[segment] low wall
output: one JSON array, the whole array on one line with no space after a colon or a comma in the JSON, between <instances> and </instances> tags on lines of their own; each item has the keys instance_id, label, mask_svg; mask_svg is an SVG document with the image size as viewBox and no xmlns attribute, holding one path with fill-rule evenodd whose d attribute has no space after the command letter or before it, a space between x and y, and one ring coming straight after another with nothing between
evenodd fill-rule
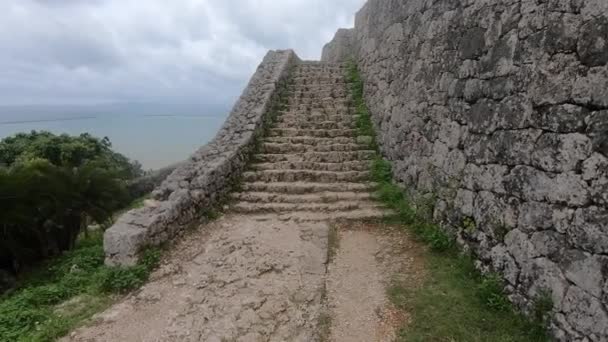
<instances>
[{"instance_id":1,"label":"low wall","mask_svg":"<svg viewBox=\"0 0 608 342\"><path fill-rule=\"evenodd\" d=\"M527 311L545 291L554 301L552 332L559 341L608 341L608 2L604 0L574 1L567 0L535 1L370 0L357 15L351 46L365 82L365 97L371 112L383 154L393 162L395 179L412 191L414 196L427 193L436 196L435 219L450 231L478 257L480 269L500 272L504 277L511 300ZM326 47L326 51L340 51L350 46L338 37ZM328 61L336 55L329 53L324 56Z\"/></svg>"},{"instance_id":2,"label":"low wall","mask_svg":"<svg viewBox=\"0 0 608 342\"><path fill-rule=\"evenodd\" d=\"M133 180L127 184L127 189L129 193L130 198L135 199L139 198L146 195L150 193L163 183L163 181L176 169L180 166L180 162L157 170L152 171L151 173Z\"/></svg>"},{"instance_id":3,"label":"low wall","mask_svg":"<svg viewBox=\"0 0 608 342\"><path fill-rule=\"evenodd\" d=\"M132 265L137 262L138 254L145 246L157 245L170 240L186 227L198 223L205 210L210 208L229 191L244 169L255 144L256 139L261 136L270 118L268 114L276 103L281 89L285 84L293 67L299 60L292 50L285 51L270 51L265 57L232 110L227 120L214 139L194 153L188 160L175 169L153 193L153 200L146 207L132 210L120 217L114 225L104 233L104 247L107 265Z\"/></svg>"}]
</instances>

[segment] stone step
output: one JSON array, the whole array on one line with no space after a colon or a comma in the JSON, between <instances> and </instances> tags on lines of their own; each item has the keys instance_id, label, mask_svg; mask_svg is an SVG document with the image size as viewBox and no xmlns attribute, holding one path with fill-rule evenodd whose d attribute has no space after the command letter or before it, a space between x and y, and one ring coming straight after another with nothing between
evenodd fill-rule
<instances>
[{"instance_id":1,"label":"stone step","mask_svg":"<svg viewBox=\"0 0 608 342\"><path fill-rule=\"evenodd\" d=\"M360 151L340 152L312 152L289 154L258 154L254 155L253 160L260 163L292 162L307 162L330 163L341 163L351 161L362 161L371 160L376 156L376 152L372 150L358 150Z\"/></svg>"},{"instance_id":2,"label":"stone step","mask_svg":"<svg viewBox=\"0 0 608 342\"><path fill-rule=\"evenodd\" d=\"M326 183L339 182L356 182L369 180L370 176L370 171L347 171L341 172L306 170L261 170L259 171L247 171L243 173L243 180L249 182L286 182L305 181Z\"/></svg>"},{"instance_id":3,"label":"stone step","mask_svg":"<svg viewBox=\"0 0 608 342\"><path fill-rule=\"evenodd\" d=\"M350 107L354 104L352 100L344 97L342 98L333 98L329 97L320 99L318 98L304 97L306 98L289 98L285 104L289 106L295 106L303 104L307 105L314 104L325 107L331 105L342 107Z\"/></svg>"},{"instance_id":4,"label":"stone step","mask_svg":"<svg viewBox=\"0 0 608 342\"><path fill-rule=\"evenodd\" d=\"M364 209L383 209L380 205L371 201L363 201L355 200L353 201L340 201L329 203L318 202L308 203L276 203L272 202L268 203L240 202L231 205L232 210L239 213L269 213L292 212L302 211L323 212L333 212L348 211Z\"/></svg>"},{"instance_id":5,"label":"stone step","mask_svg":"<svg viewBox=\"0 0 608 342\"><path fill-rule=\"evenodd\" d=\"M252 215L251 217L256 220L261 221L275 220L301 222L337 221L347 221L356 220L360 221L373 220L380 220L386 217L393 215L393 211L382 208L368 208L364 209L358 209L346 211L330 212L324 212L302 211L283 213L262 214Z\"/></svg>"},{"instance_id":6,"label":"stone step","mask_svg":"<svg viewBox=\"0 0 608 342\"><path fill-rule=\"evenodd\" d=\"M280 129L287 129L291 128L300 129L312 130L323 129L321 130L336 129L340 130L347 129L352 129L356 128L356 123L352 121L350 122L324 121L311 122L309 121L282 121L276 123L275 128Z\"/></svg>"},{"instance_id":7,"label":"stone step","mask_svg":"<svg viewBox=\"0 0 608 342\"><path fill-rule=\"evenodd\" d=\"M277 118L277 122L290 121L345 121L347 122L356 121L357 117L356 115L352 114L349 110L339 111L336 110L333 114L329 113L310 111L279 111Z\"/></svg>"},{"instance_id":8,"label":"stone step","mask_svg":"<svg viewBox=\"0 0 608 342\"><path fill-rule=\"evenodd\" d=\"M347 91L350 87L350 83L328 84L297 84L293 83L287 87L287 92L308 91L324 91L339 90L343 90Z\"/></svg>"},{"instance_id":9,"label":"stone step","mask_svg":"<svg viewBox=\"0 0 608 342\"><path fill-rule=\"evenodd\" d=\"M288 92L284 95L289 98L300 98L304 97L321 98L328 98L326 97L337 98L342 97L346 98L350 98L349 92L345 89L332 89L330 90L304 91L294 91Z\"/></svg>"},{"instance_id":10,"label":"stone step","mask_svg":"<svg viewBox=\"0 0 608 342\"><path fill-rule=\"evenodd\" d=\"M357 118L352 115L342 115L320 114L300 114L296 115L290 114L286 114L277 116L275 123L278 125L284 123L305 124L309 124L319 122L337 122L347 124L355 125L357 122Z\"/></svg>"},{"instance_id":11,"label":"stone step","mask_svg":"<svg viewBox=\"0 0 608 342\"><path fill-rule=\"evenodd\" d=\"M301 194L325 192L337 192L341 191L352 192L370 192L376 190L377 184L372 182L366 183L350 183L346 182L340 183L325 183L303 182L277 182L273 183L261 182L246 182L242 184L241 188L243 192L272 192L294 194Z\"/></svg>"},{"instance_id":12,"label":"stone step","mask_svg":"<svg viewBox=\"0 0 608 342\"><path fill-rule=\"evenodd\" d=\"M276 137L270 137L264 138L263 142L273 143L294 144L315 145L347 144L357 143L359 137L345 137L325 138L309 137L305 136L295 137L283 137L280 136Z\"/></svg>"},{"instance_id":13,"label":"stone step","mask_svg":"<svg viewBox=\"0 0 608 342\"><path fill-rule=\"evenodd\" d=\"M301 144L275 143L262 143L261 146L260 153L267 154L289 154L311 152L334 152L332 151L343 152L364 150L368 147L364 145L354 143L346 144L311 145Z\"/></svg>"},{"instance_id":14,"label":"stone step","mask_svg":"<svg viewBox=\"0 0 608 342\"><path fill-rule=\"evenodd\" d=\"M311 86L320 87L324 86L331 87L346 87L346 82L342 79L329 79L331 78L323 79L316 78L314 79L298 78L293 80L293 86L296 87L298 86L303 87Z\"/></svg>"},{"instance_id":15,"label":"stone step","mask_svg":"<svg viewBox=\"0 0 608 342\"><path fill-rule=\"evenodd\" d=\"M275 137L267 137L261 142L268 143L293 144L315 145L313 146L322 145L345 144L358 144L366 146L369 146L372 141L372 136L341 137L327 138L309 137L305 136L295 137L286 137L279 136Z\"/></svg>"},{"instance_id":16,"label":"stone step","mask_svg":"<svg viewBox=\"0 0 608 342\"><path fill-rule=\"evenodd\" d=\"M289 109L286 105L285 109L278 112L278 118L282 115L290 115L294 116L296 115L305 118L309 116L316 116L320 117L322 116L326 117L333 116L355 116L356 110L355 112L354 107L347 108L331 109L309 108L304 109L290 108Z\"/></svg>"},{"instance_id":17,"label":"stone step","mask_svg":"<svg viewBox=\"0 0 608 342\"><path fill-rule=\"evenodd\" d=\"M356 136L358 130L354 129L342 129L320 130L303 129L285 128L274 128L269 130L268 136L272 137L281 136L286 137L305 136L322 137L328 138L350 136Z\"/></svg>"},{"instance_id":18,"label":"stone step","mask_svg":"<svg viewBox=\"0 0 608 342\"><path fill-rule=\"evenodd\" d=\"M300 80L304 79L313 80L315 79L328 80L336 79L341 80L344 78L345 74L343 71L339 70L323 69L307 71L295 71L291 74L292 80Z\"/></svg>"},{"instance_id":19,"label":"stone step","mask_svg":"<svg viewBox=\"0 0 608 342\"><path fill-rule=\"evenodd\" d=\"M324 191L324 192L301 194L282 193L272 192L247 192L235 193L231 195L232 199L242 202L253 203L331 203L343 201L368 201L373 199L373 195L367 192L336 192Z\"/></svg>"},{"instance_id":20,"label":"stone step","mask_svg":"<svg viewBox=\"0 0 608 342\"><path fill-rule=\"evenodd\" d=\"M288 110L301 111L305 111L309 112L314 111L320 111L329 114L331 114L337 111L347 112L354 113L355 109L353 106L348 106L344 104L336 103L313 103L309 104L305 104L289 105L287 107Z\"/></svg>"},{"instance_id":21,"label":"stone step","mask_svg":"<svg viewBox=\"0 0 608 342\"><path fill-rule=\"evenodd\" d=\"M284 170L288 169L297 170L334 171L332 172L357 171L366 171L370 169L371 161L348 161L350 162L334 163L301 162L288 162L266 163L255 163L250 165L251 170Z\"/></svg>"}]
</instances>

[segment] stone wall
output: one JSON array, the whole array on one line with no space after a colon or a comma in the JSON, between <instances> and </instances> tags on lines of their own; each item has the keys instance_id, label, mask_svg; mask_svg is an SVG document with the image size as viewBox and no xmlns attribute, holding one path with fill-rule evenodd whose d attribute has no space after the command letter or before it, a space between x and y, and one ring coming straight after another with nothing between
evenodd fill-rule
<instances>
[{"instance_id":1,"label":"stone wall","mask_svg":"<svg viewBox=\"0 0 608 342\"><path fill-rule=\"evenodd\" d=\"M353 55L354 49L354 30L350 29L339 29L335 35L332 41L324 46L322 53L322 60L326 62L334 63L352 59L355 56Z\"/></svg>"},{"instance_id":2,"label":"stone wall","mask_svg":"<svg viewBox=\"0 0 608 342\"><path fill-rule=\"evenodd\" d=\"M145 207L130 211L123 215L104 235L104 247L107 265L132 265L137 262L138 253L146 246L157 245L170 240L182 231L186 227L197 223L204 213L225 196L244 169L258 137L260 137L271 118L269 114L275 106L281 89L285 87L292 67L300 60L292 50L286 51L271 51L267 54L234 107L226 122L212 141L195 152L190 159L175 169L153 193L154 201L149 201Z\"/></svg>"},{"instance_id":3,"label":"stone wall","mask_svg":"<svg viewBox=\"0 0 608 342\"><path fill-rule=\"evenodd\" d=\"M130 198L135 199L139 198L146 195L150 193L155 189L162 184L162 183L175 169L179 167L181 163L177 163L157 170L155 170L146 175L133 180L127 184L127 189L129 193Z\"/></svg>"},{"instance_id":4,"label":"stone wall","mask_svg":"<svg viewBox=\"0 0 608 342\"><path fill-rule=\"evenodd\" d=\"M365 95L376 126L383 154L394 163L394 177L416 195L432 193L437 196L435 218L478 256L480 268L503 273L511 299L523 309L530 309L534 301L546 291L554 301L552 331L558 341L608 341L608 0L462 0L370 0L357 15L352 48L365 82ZM339 51L344 39L336 39L326 47L326 51Z\"/></svg>"}]
</instances>

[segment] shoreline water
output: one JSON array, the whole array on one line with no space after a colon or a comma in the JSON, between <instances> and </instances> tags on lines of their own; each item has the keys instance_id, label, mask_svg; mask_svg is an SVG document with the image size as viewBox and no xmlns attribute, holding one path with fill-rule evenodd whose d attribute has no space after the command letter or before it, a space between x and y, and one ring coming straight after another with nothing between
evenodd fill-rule
<instances>
[{"instance_id":1,"label":"shoreline water","mask_svg":"<svg viewBox=\"0 0 608 342\"><path fill-rule=\"evenodd\" d=\"M20 117L5 117L0 111L0 139L22 132L39 131L45 130L57 134L65 133L72 135L87 133L102 138L107 136L113 144L114 149L132 159L137 160L143 165L144 169L158 169L185 160L197 149L211 140L215 135L228 115L202 115L189 113L167 114L158 113L146 114L85 114L78 116L71 116L41 118L34 115L19 115Z\"/></svg>"}]
</instances>

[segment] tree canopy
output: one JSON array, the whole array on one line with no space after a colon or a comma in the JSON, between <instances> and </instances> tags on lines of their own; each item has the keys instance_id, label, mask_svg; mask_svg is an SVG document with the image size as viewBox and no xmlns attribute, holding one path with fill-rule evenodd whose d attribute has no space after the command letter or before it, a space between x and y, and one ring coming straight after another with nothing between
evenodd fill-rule
<instances>
[{"instance_id":1,"label":"tree canopy","mask_svg":"<svg viewBox=\"0 0 608 342\"><path fill-rule=\"evenodd\" d=\"M112 144L107 137L100 139L85 133L78 136L71 136L66 134L58 135L44 131L32 131L28 133L20 133L0 141L0 165L10 166L39 158L44 159L57 166L68 167L79 167L88 162L94 161L117 172L122 178L130 179L143 175L141 164L136 161L131 161L123 155L112 150Z\"/></svg>"},{"instance_id":2,"label":"tree canopy","mask_svg":"<svg viewBox=\"0 0 608 342\"><path fill-rule=\"evenodd\" d=\"M110 220L114 211L126 205L129 200L125 182L141 174L141 165L112 150L110 141L106 138L99 139L85 133L79 136L57 135L47 132L34 132L15 135L0 141L0 191L0 269L9 269L15 272L26 265L73 248L78 235L92 222L101 224Z\"/></svg>"}]
</instances>

